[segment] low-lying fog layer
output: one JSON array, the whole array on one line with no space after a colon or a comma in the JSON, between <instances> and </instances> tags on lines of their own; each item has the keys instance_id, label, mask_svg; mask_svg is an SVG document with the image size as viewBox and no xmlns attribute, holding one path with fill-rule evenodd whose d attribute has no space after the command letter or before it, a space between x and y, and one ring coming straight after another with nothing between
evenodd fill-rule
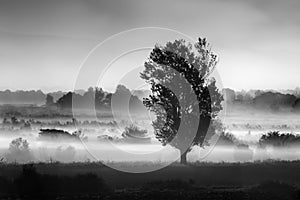
<instances>
[{"instance_id":1,"label":"low-lying fog layer","mask_svg":"<svg viewBox=\"0 0 300 200\"><path fill-rule=\"evenodd\" d=\"M52 129L68 131L70 133L76 131L80 127L75 127L71 119L47 119L30 121L31 125L30 129L23 129L22 119L16 119L20 122L14 127L11 122L6 125L1 123L0 144L0 161L15 162L24 162L28 161L43 162L56 162L90 161L99 160L108 162L131 161L140 161L163 162L176 160L179 156L179 151L170 146L163 147L154 137L150 121L139 120L133 122L147 131L141 134L144 136L136 142L131 141L130 137L126 138L123 134L124 130L130 123L125 121L121 121L116 124L112 119L104 118L100 124L83 119L80 123L83 134L80 136L88 138L82 141L72 139L52 138L44 139L39 136L40 129ZM225 125L226 131L232 134L235 139L232 144L222 144L212 145L203 148L195 147L188 155L188 160L192 162L200 161L219 162L241 162L271 159L290 160L295 160L300 159L300 148L288 146L281 147L271 146L263 147L259 145L259 140L261 136L269 131L279 130L283 132L296 133L300 130L300 120L293 113L289 116L277 115L245 115L240 113L227 116ZM15 139L20 137L27 141L29 145L29 150L21 146L18 149L10 148L10 143Z\"/></svg>"},{"instance_id":2,"label":"low-lying fog layer","mask_svg":"<svg viewBox=\"0 0 300 200\"><path fill-rule=\"evenodd\" d=\"M92 141L88 140L83 142L66 140L57 142L53 141L42 141L31 136L25 137L28 142L30 150L30 161L41 162L53 162L57 161L62 162L71 162L78 161L82 162L87 161L93 161L98 160L108 162L146 161L157 162L165 162L177 160L175 159L179 157L179 151L169 146L164 147L159 143L154 141L148 144L117 143L105 142L100 142L96 140ZM241 162L270 159L291 160L295 160L300 159L300 148L291 147L281 148L272 147L260 148L256 145L251 145L245 149L241 149L234 146L221 146L217 145L203 148L195 147L188 155L188 160L192 162L200 161L219 162ZM26 155L23 155L18 152L10 152L9 146L10 142L16 137L0 137L0 157L7 158L7 161L12 162L25 162Z\"/></svg>"}]
</instances>

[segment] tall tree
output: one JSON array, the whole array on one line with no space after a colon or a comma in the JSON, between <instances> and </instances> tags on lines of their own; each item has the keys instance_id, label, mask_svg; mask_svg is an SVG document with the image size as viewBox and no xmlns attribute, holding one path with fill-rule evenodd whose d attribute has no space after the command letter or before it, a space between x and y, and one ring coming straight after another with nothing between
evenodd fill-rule
<instances>
[{"instance_id":1,"label":"tall tree","mask_svg":"<svg viewBox=\"0 0 300 200\"><path fill-rule=\"evenodd\" d=\"M46 100L46 106L49 107L54 105L54 99L52 95L48 94L47 93Z\"/></svg>"},{"instance_id":2,"label":"tall tree","mask_svg":"<svg viewBox=\"0 0 300 200\"><path fill-rule=\"evenodd\" d=\"M7 162L17 162L24 163L33 161L34 158L32 152L30 151L29 144L26 139L20 138L19 138L12 140L12 141L9 146L9 148L5 156Z\"/></svg>"},{"instance_id":3,"label":"tall tree","mask_svg":"<svg viewBox=\"0 0 300 200\"><path fill-rule=\"evenodd\" d=\"M151 89L152 93L149 97L144 99L144 104L149 110L154 112L157 116L155 121L153 121L153 125L157 139L164 145L168 144L180 150L181 154L181 163L186 164L187 160L187 154L194 145L203 145L211 120L217 117L218 112L222 109L221 102L223 101L223 97L216 86L216 81L212 78L208 78L209 74L213 70L217 63L217 56L210 50L210 46L205 39L199 38L198 42L194 45L188 43L183 40L176 40L173 42L169 42L164 46L156 45L150 54L149 59L144 63L145 70L141 73L141 77L149 84L151 84ZM178 130L182 123L186 129L183 135L178 136ZM191 136L194 136L191 143L188 144L188 148L186 148L187 141L189 141ZM196 126L196 133L192 133L192 126ZM185 120L183 120L183 116L189 116ZM191 97L196 95L196 101ZM175 94L172 90L176 90Z\"/></svg>"}]
</instances>

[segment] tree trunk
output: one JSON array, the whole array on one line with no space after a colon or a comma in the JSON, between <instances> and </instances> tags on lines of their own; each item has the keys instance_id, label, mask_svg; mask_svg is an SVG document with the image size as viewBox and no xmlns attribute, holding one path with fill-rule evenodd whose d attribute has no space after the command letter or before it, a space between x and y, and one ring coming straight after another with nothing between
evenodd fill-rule
<instances>
[{"instance_id":1,"label":"tree trunk","mask_svg":"<svg viewBox=\"0 0 300 200\"><path fill-rule=\"evenodd\" d=\"M187 163L187 151L184 152L180 151L181 155L180 163L184 165L188 164Z\"/></svg>"}]
</instances>

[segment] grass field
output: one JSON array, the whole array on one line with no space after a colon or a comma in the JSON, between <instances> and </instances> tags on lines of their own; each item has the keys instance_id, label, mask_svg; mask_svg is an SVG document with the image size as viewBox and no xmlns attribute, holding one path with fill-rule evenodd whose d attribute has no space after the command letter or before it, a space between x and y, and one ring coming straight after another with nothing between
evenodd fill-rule
<instances>
[{"instance_id":1,"label":"grass field","mask_svg":"<svg viewBox=\"0 0 300 200\"><path fill-rule=\"evenodd\" d=\"M281 161L268 161L270 162L245 163L241 164L237 163L196 163L185 166L174 164L155 172L139 174L134 174L117 171L106 166L100 163L81 163L63 164L59 163L45 164L35 164L32 166L41 179L39 180L48 180L43 184L52 179L51 186L53 188L53 180L69 183L60 186L59 190L62 194L52 193L47 193L49 199L56 199L60 196L64 199L146 199L297 199L299 194L300 178L300 161L287 162ZM18 180L21 176L25 181L27 186L35 183L32 179L32 173L28 181L25 177L22 165L6 164L0 165L0 184L4 185L5 181ZM9 198L26 198L26 195L20 196L14 193L4 193L2 188L1 199ZM115 165L136 165L133 167L138 167L138 165L149 165L152 163L115 163ZM89 176L78 178L79 174L95 174L94 178ZM103 187L97 186L104 183L109 190L105 190L105 194ZM87 184L89 186L87 191L84 189ZM72 185L71 191L68 186ZM65 192L72 191L72 193Z\"/></svg>"},{"instance_id":2,"label":"grass field","mask_svg":"<svg viewBox=\"0 0 300 200\"><path fill-rule=\"evenodd\" d=\"M91 173L96 174L100 177L112 188L128 188L137 186L148 182L178 179L187 181L192 180L197 186L248 186L267 181L273 180L299 185L300 187L300 161L296 161L290 162L286 161L271 161L267 162L247 163L196 163L185 166L174 164L160 170L153 172L137 174L122 172L112 169L100 163L80 163L62 164L58 163L48 164L33 164L39 174L45 174L63 176L74 176L78 174L84 174ZM22 166L12 164L8 165L0 165L0 177L9 178L17 177L22 172ZM145 165L148 163L135 163L133 167ZM125 163L115 163L115 165L125 165Z\"/></svg>"}]
</instances>

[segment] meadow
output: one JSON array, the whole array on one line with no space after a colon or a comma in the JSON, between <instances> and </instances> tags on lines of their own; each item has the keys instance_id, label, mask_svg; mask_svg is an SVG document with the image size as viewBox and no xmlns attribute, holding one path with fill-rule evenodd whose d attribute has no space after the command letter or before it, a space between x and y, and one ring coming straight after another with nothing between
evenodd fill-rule
<instances>
[{"instance_id":1,"label":"meadow","mask_svg":"<svg viewBox=\"0 0 300 200\"><path fill-rule=\"evenodd\" d=\"M264 161L266 162L246 163L194 163L184 166L177 164L173 164L163 169L150 173L134 174L117 171L106 166L101 163L71 163L67 164L57 163L41 163L28 166L24 166L12 164L4 164L0 165L0 185L2 185L0 194L4 197L18 198L37 197L42 197L56 199L69 199L73 198L80 199L125 199L129 198L138 199L154 199L158 197L166 199L179 199L185 197L185 199L295 199L299 199L300 183L300 161ZM115 165L156 165L159 163L115 163ZM14 188L14 183L19 183L20 176L26 183L26 191L22 190L25 186L21 184ZM44 188L40 188L41 193L36 196L37 183L44 184ZM11 191L15 191L14 195L8 191L4 191L3 183L7 186L11 185ZM51 191L45 186L51 181L52 190L51 196L47 191ZM65 182L70 184L60 184L53 189L53 183L55 186L55 181ZM33 168L35 172L29 172L30 176L25 175L29 173L24 171L24 169ZM78 181L84 177L85 181ZM66 191L58 194L57 191ZM92 186L86 189L86 185Z\"/></svg>"},{"instance_id":2,"label":"meadow","mask_svg":"<svg viewBox=\"0 0 300 200\"><path fill-rule=\"evenodd\" d=\"M300 149L298 145L298 136L292 146L283 142L281 146L276 145L264 146L261 137L271 131L296 135L300 129L298 115L294 113L260 113L249 111L242 112L236 111L230 111L223 122L225 130L216 144L204 148L196 147L188 154L188 165L181 165L178 161L169 165L170 160L177 160L179 151L167 145L166 154L162 155L159 150L162 146L154 137L151 122L147 117L138 117L130 119L115 119L108 115L95 119L84 116L77 118L62 115L31 117L33 116L2 117L0 125L0 198L5 199L159 199L258 199L299 199L300 195ZM9 148L12 141L20 138L28 142L28 148ZM136 132L147 139L138 144L126 139L132 137L132 132ZM139 169L159 169L152 172L144 173L128 173L124 171L139 171ZM113 150L107 145L108 141L113 144ZM140 129L130 128L132 123ZM99 159L95 159L94 155L99 155ZM135 159L131 155L138 155ZM115 169L123 169L123 172ZM291 142L290 138L286 141Z\"/></svg>"}]
</instances>

